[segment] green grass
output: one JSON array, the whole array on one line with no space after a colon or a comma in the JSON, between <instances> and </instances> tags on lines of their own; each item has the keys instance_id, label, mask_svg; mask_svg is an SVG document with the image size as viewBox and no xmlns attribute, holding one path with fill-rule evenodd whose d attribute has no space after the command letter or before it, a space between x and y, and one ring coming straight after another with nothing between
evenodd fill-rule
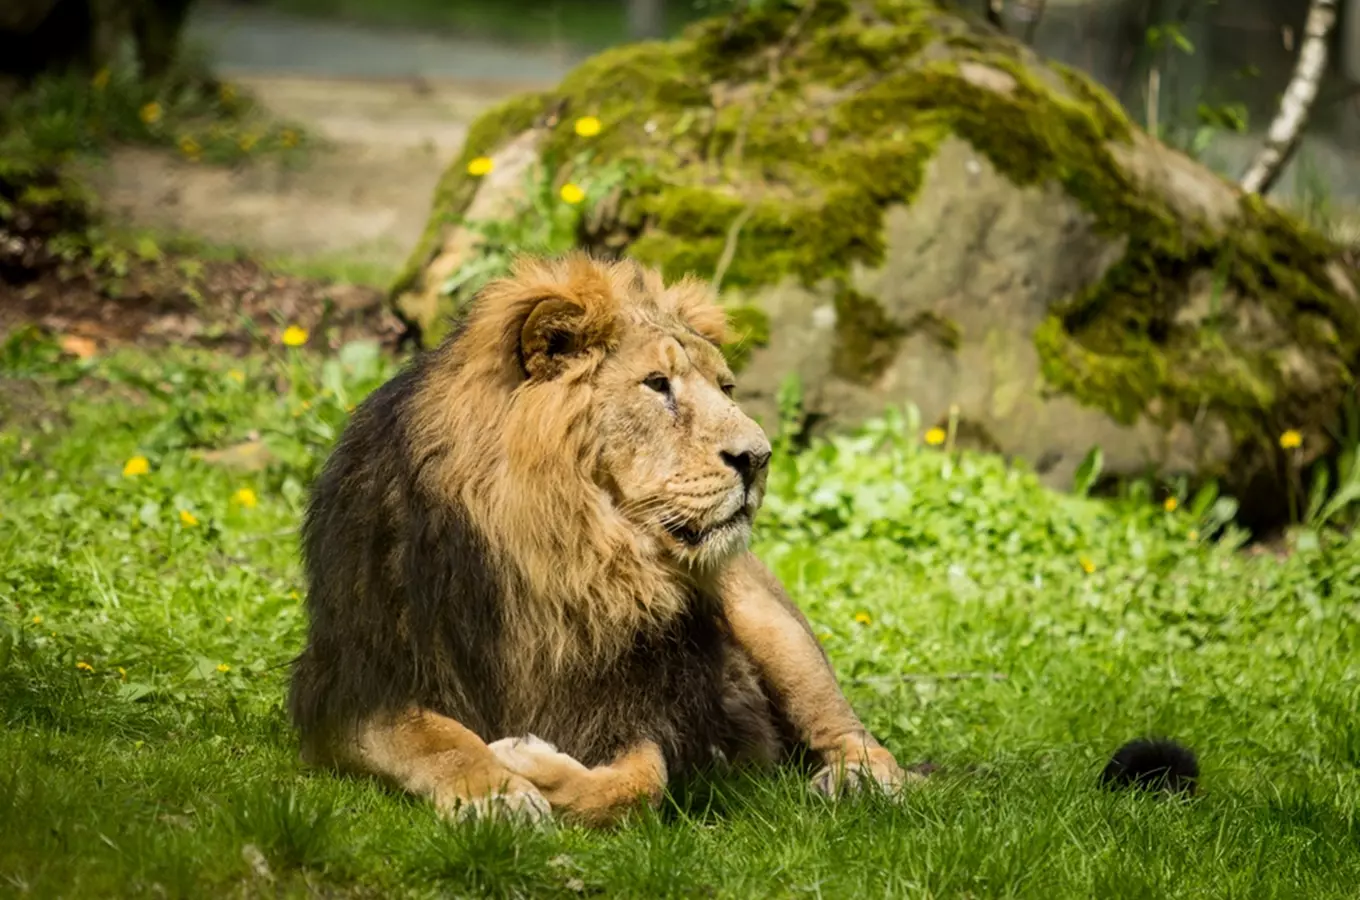
<instances>
[{"instance_id":1,"label":"green grass","mask_svg":"<svg viewBox=\"0 0 1360 900\"><path fill-rule=\"evenodd\" d=\"M286 669L304 634L294 529L311 479L352 403L393 369L360 345L339 362L277 355L237 360L184 350L153 358L129 351L84 364L60 359L46 341L27 333L0 345L0 895L47 897L239 895L753 897L1354 897L1360 866L1360 551L1334 538L1284 559L1240 552L1212 497L1182 497L1175 512L1142 493L1112 503L1054 494L998 459L922 447L915 421L893 416L855 437L779 457L757 547L813 619L859 712L904 762L933 759L943 772L897 805L875 798L833 806L813 799L797 779L704 782L672 798L661 813L613 833L443 825L431 810L371 783L302 770L280 705ZM1116 745L1143 733L1172 733L1201 752L1203 796L1187 804L1097 790L1096 773ZM241 442L255 431L277 457L271 469L235 474L194 459L196 450ZM124 478L123 465L136 454L149 459L148 474ZM232 499L244 487L259 497L252 509Z\"/></svg>"}]
</instances>

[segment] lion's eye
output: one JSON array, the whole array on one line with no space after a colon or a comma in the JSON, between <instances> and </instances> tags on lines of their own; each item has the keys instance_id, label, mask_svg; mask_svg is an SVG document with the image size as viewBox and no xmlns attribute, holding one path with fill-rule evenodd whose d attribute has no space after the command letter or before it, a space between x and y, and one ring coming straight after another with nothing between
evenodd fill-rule
<instances>
[{"instance_id":1,"label":"lion's eye","mask_svg":"<svg viewBox=\"0 0 1360 900\"><path fill-rule=\"evenodd\" d=\"M735 384L728 382L724 382L720 387L721 391L728 397L732 397L735 389Z\"/></svg>"},{"instance_id":2,"label":"lion's eye","mask_svg":"<svg viewBox=\"0 0 1360 900\"><path fill-rule=\"evenodd\" d=\"M643 384L650 389L660 394L669 395L671 391L671 385L669 379L664 375L657 373L653 373L644 379Z\"/></svg>"}]
</instances>

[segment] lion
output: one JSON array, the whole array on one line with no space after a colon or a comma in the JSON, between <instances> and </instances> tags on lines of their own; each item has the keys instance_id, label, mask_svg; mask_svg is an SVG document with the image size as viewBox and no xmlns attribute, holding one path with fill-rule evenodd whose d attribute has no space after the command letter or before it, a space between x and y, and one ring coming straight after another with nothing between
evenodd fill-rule
<instances>
[{"instance_id":1,"label":"lion","mask_svg":"<svg viewBox=\"0 0 1360 900\"><path fill-rule=\"evenodd\" d=\"M690 276L667 286L658 272L632 261L607 262L575 254L553 259L525 257L471 300L451 334L360 403L311 489L302 529L309 634L292 672L288 706L305 763L380 778L454 816L497 812L607 827L645 805L658 806L669 783L721 762L769 767L802 757L816 792L835 797L867 786L898 792L910 776L856 717L806 619L748 545L765 489L772 444L733 400L734 378L719 348L727 338L726 316L705 282Z\"/></svg>"}]
</instances>

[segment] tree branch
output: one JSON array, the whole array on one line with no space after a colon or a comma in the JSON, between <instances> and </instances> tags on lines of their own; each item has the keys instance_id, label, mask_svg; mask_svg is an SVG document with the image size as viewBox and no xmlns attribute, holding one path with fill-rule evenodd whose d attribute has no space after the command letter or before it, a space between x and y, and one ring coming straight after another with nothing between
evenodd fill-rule
<instances>
[{"instance_id":1,"label":"tree branch","mask_svg":"<svg viewBox=\"0 0 1360 900\"><path fill-rule=\"evenodd\" d=\"M1242 188L1249 193L1264 194L1270 190L1299 143L1326 66L1328 53L1327 38L1337 18L1336 0L1312 0L1297 63L1292 78L1281 99L1278 111L1268 130L1265 142L1242 179Z\"/></svg>"}]
</instances>

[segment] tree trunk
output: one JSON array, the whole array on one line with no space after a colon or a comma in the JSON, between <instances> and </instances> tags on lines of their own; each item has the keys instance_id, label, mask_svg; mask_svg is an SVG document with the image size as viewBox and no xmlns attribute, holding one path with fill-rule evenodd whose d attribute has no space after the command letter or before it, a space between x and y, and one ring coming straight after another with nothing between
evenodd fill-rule
<instances>
[{"instance_id":1,"label":"tree trunk","mask_svg":"<svg viewBox=\"0 0 1360 900\"><path fill-rule=\"evenodd\" d=\"M626 0L628 33L631 40L647 40L661 37L664 31L664 0Z\"/></svg>"},{"instance_id":2,"label":"tree trunk","mask_svg":"<svg viewBox=\"0 0 1360 900\"><path fill-rule=\"evenodd\" d=\"M1325 71L1328 54L1328 36L1336 20L1336 0L1312 0L1294 74L1281 99L1279 109L1267 132L1265 143L1242 179L1242 188L1250 193L1261 194L1268 193L1297 147L1307 122L1310 109Z\"/></svg>"},{"instance_id":3,"label":"tree trunk","mask_svg":"<svg viewBox=\"0 0 1360 900\"><path fill-rule=\"evenodd\" d=\"M108 64L119 43L129 35L134 39L143 77L156 80L167 74L177 58L183 27L193 0L0 0L0 75L13 75L24 81L43 74L75 70L89 74Z\"/></svg>"}]
</instances>

